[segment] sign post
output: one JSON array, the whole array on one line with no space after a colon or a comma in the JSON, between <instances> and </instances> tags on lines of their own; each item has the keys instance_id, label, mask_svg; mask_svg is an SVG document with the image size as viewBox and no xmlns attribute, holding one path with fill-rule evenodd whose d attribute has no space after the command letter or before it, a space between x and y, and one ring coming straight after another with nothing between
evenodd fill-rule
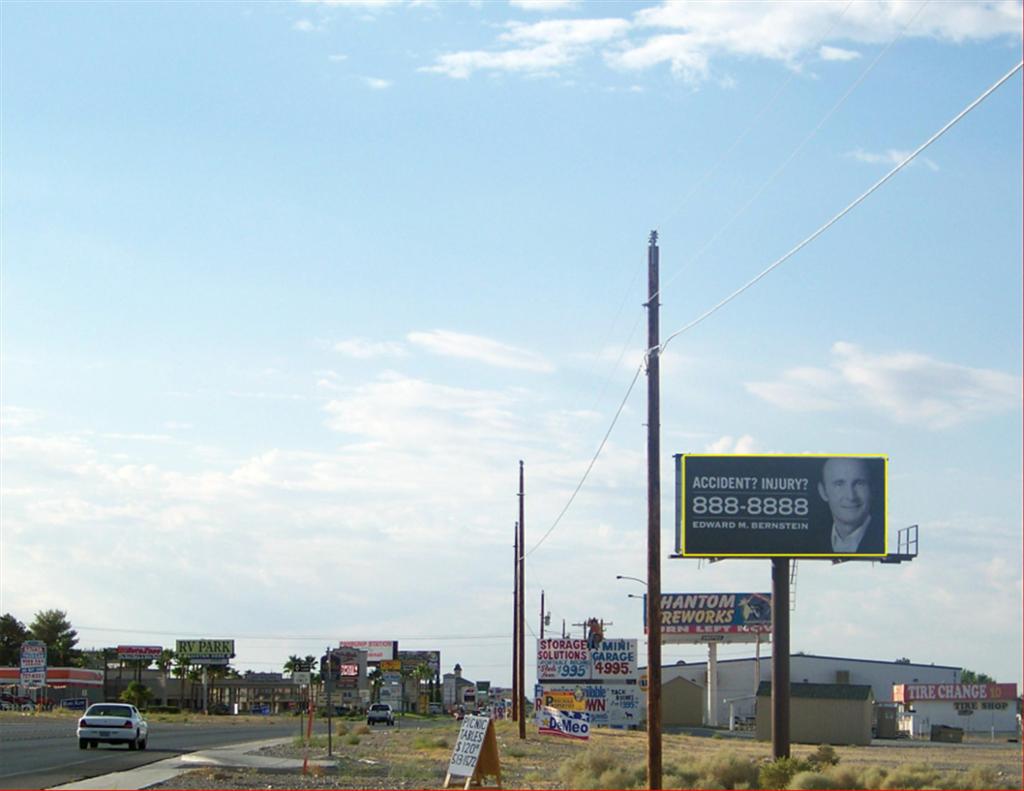
<instances>
[{"instance_id":1,"label":"sign post","mask_svg":"<svg viewBox=\"0 0 1024 791\"><path fill-rule=\"evenodd\" d=\"M495 777L497 787L501 787L500 761L494 725L489 717L468 715L463 720L448 768L443 788L449 788L453 777L466 777L464 789L469 789L471 785L480 785L485 777Z\"/></svg>"}]
</instances>

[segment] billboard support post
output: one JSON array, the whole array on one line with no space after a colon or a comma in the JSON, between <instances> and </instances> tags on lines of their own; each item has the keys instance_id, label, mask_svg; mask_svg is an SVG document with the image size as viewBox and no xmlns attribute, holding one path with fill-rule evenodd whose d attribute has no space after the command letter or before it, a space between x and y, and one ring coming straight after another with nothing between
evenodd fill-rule
<instances>
[{"instance_id":1,"label":"billboard support post","mask_svg":"<svg viewBox=\"0 0 1024 791\"><path fill-rule=\"evenodd\" d=\"M773 644L771 670L771 726L773 759L790 758L790 653L789 558L772 558L772 638Z\"/></svg>"},{"instance_id":2,"label":"billboard support post","mask_svg":"<svg viewBox=\"0 0 1024 791\"><path fill-rule=\"evenodd\" d=\"M707 724L711 727L718 727L718 684L717 655L717 642L711 640L708 645L708 680L707 687L708 691L707 712Z\"/></svg>"},{"instance_id":3,"label":"billboard support post","mask_svg":"<svg viewBox=\"0 0 1024 791\"><path fill-rule=\"evenodd\" d=\"M660 569L660 400L659 356L660 352L659 327L659 254L657 231L650 231L648 251L648 338L646 360L648 383L647 469L648 487L647 578L648 652L647 724L648 734L647 766L649 789L660 789L662 784L661 725L661 622L660 610L661 592Z\"/></svg>"}]
</instances>

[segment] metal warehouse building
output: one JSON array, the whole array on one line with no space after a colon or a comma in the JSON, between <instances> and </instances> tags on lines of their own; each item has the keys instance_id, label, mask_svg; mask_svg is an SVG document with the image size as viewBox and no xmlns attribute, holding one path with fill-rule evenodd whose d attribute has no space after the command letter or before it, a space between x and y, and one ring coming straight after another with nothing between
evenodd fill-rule
<instances>
[{"instance_id":1,"label":"metal warehouse building","mask_svg":"<svg viewBox=\"0 0 1024 791\"><path fill-rule=\"evenodd\" d=\"M864 685L870 688L873 699L879 703L893 702L894 685L959 683L962 669L958 667L814 655L798 653L790 656L790 676L792 684ZM771 680L771 657L763 655L760 659L750 658L717 660L718 681L717 712L719 724L729 724L730 709L737 720L753 721L756 715L756 696L762 680ZM707 699L707 662L666 665L662 671L663 685L677 678L684 678L702 687Z\"/></svg>"}]
</instances>

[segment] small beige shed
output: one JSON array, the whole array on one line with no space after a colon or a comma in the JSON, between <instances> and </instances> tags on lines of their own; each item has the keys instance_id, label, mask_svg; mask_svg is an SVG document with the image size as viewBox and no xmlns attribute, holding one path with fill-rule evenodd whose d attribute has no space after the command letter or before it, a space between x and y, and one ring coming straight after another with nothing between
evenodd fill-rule
<instances>
[{"instance_id":1,"label":"small beige shed","mask_svg":"<svg viewBox=\"0 0 1024 791\"><path fill-rule=\"evenodd\" d=\"M796 743L842 745L870 745L874 698L871 685L800 683L792 683L790 703L790 740ZM771 740L771 682L762 682L757 692L756 739Z\"/></svg>"},{"instance_id":2,"label":"small beige shed","mask_svg":"<svg viewBox=\"0 0 1024 791\"><path fill-rule=\"evenodd\" d=\"M704 688L682 677L678 677L662 685L662 724L666 726L701 726L703 719Z\"/></svg>"}]
</instances>

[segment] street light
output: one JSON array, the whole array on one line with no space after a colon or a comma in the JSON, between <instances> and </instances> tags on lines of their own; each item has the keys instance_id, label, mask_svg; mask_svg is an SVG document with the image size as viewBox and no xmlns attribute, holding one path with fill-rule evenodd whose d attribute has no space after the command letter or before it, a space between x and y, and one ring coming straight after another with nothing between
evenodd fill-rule
<instances>
[{"instance_id":1,"label":"street light","mask_svg":"<svg viewBox=\"0 0 1024 791\"><path fill-rule=\"evenodd\" d=\"M626 579L638 582L646 587L648 582L639 578L625 575L616 575L616 579L619 580Z\"/></svg>"},{"instance_id":2,"label":"street light","mask_svg":"<svg viewBox=\"0 0 1024 791\"><path fill-rule=\"evenodd\" d=\"M627 595L629 598L644 599L647 597L644 595L632 594L628 594Z\"/></svg>"}]
</instances>

